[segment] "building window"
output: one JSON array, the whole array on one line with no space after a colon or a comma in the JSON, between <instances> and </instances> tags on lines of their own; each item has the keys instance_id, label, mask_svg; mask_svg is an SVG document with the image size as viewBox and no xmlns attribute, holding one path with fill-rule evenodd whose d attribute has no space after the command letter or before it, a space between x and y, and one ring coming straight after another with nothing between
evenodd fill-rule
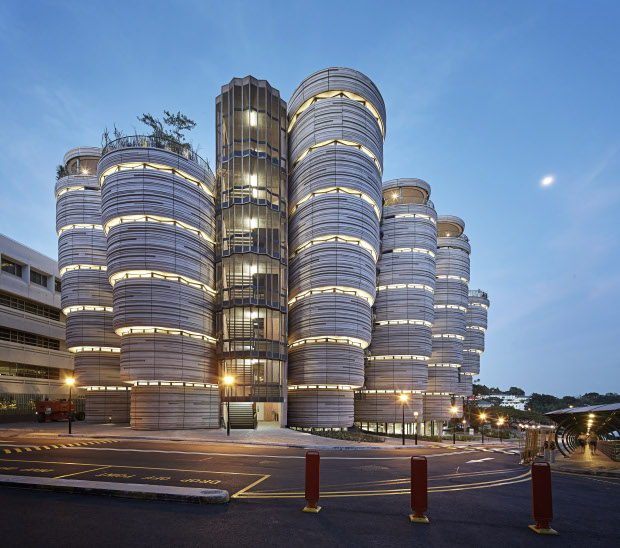
<instances>
[{"instance_id":1,"label":"building window","mask_svg":"<svg viewBox=\"0 0 620 548\"><path fill-rule=\"evenodd\" d=\"M30 281L44 287L47 287L47 276L44 275L31 269L30 272Z\"/></svg>"},{"instance_id":2,"label":"building window","mask_svg":"<svg viewBox=\"0 0 620 548\"><path fill-rule=\"evenodd\" d=\"M4 327L0 327L0 341L7 341L24 345L40 347L55 350L60 350L60 342L59 340Z\"/></svg>"},{"instance_id":3,"label":"building window","mask_svg":"<svg viewBox=\"0 0 620 548\"><path fill-rule=\"evenodd\" d=\"M20 298L4 292L0 291L0 305L40 316L51 319L56 321L60 321L60 310L55 308L40 304L36 302Z\"/></svg>"},{"instance_id":4,"label":"building window","mask_svg":"<svg viewBox=\"0 0 620 548\"><path fill-rule=\"evenodd\" d=\"M2 271L12 274L21 278L22 274L22 266L3 257L2 259L2 263L1 267Z\"/></svg>"},{"instance_id":5,"label":"building window","mask_svg":"<svg viewBox=\"0 0 620 548\"><path fill-rule=\"evenodd\" d=\"M55 292L60 293L61 293L61 280L56 279L55 282Z\"/></svg>"}]
</instances>

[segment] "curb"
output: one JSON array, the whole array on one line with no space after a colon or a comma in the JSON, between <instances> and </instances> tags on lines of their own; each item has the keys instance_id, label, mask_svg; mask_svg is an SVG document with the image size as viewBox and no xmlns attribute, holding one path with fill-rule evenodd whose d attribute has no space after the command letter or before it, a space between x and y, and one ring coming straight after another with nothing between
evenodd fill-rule
<instances>
[{"instance_id":1,"label":"curb","mask_svg":"<svg viewBox=\"0 0 620 548\"><path fill-rule=\"evenodd\" d=\"M35 489L56 492L84 494L148 500L202 504L216 504L229 502L229 492L224 490L190 488L169 486L165 487L145 484L119 483L81 480L75 480L48 478L34 478L27 476L0 476L0 487Z\"/></svg>"},{"instance_id":2,"label":"curb","mask_svg":"<svg viewBox=\"0 0 620 548\"><path fill-rule=\"evenodd\" d=\"M255 441L249 440L219 440L196 438L165 438L153 436L124 436L104 435L90 434L92 435L75 434L44 433L26 433L23 437L46 437L69 438L92 439L101 439L122 441L126 440L137 441L143 440L148 441L179 442L229 444L261 446L283 447L287 448L337 450L397 450L428 449L430 445L437 445L441 442L432 442L428 445L389 445L347 446L337 445L333 446L304 444L300 443L264 442ZM441 444L441 448L447 448L456 447L451 444ZM462 449L470 447L470 445L458 446L457 444L456 448ZM489 449L496 447L494 445L488 444ZM498 443L497 448L501 447Z\"/></svg>"}]
</instances>

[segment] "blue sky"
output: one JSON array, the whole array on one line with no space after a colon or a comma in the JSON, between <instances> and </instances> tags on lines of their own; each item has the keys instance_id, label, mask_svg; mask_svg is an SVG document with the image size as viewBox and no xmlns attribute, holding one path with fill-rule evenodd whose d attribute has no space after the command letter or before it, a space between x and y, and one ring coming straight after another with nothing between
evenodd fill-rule
<instances>
[{"instance_id":1,"label":"blue sky","mask_svg":"<svg viewBox=\"0 0 620 548\"><path fill-rule=\"evenodd\" d=\"M134 2L95 2L83 1L0 2L0 45L2 129L0 133L0 231L55 258L56 254L54 176L65 151L77 145L98 145L104 125L133 131L140 113L180 110L199 122L191 138L205 158L214 159L214 99L223 83L248 74L268 80L287 99L304 76L327 66L349 66L365 73L378 85L387 106L384 178L419 177L429 181L438 212L463 217L473 247L471 288L484 288L492 298L486 352L482 358L481 383L555 394L620 391L620 180L620 32L620 2L581 1L305 2ZM540 180L553 173L555 184L542 188Z\"/></svg>"}]
</instances>

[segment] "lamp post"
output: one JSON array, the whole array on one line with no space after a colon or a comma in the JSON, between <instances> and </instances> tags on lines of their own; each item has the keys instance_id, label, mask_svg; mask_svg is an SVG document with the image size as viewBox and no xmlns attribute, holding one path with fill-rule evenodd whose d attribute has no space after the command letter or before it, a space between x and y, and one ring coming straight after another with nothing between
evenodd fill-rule
<instances>
[{"instance_id":1,"label":"lamp post","mask_svg":"<svg viewBox=\"0 0 620 548\"><path fill-rule=\"evenodd\" d=\"M453 422L453 445L455 444L456 428L456 415L458 411L458 409L456 406L452 406L451 409L452 416Z\"/></svg>"},{"instance_id":2,"label":"lamp post","mask_svg":"<svg viewBox=\"0 0 620 548\"><path fill-rule=\"evenodd\" d=\"M405 404L408 398L407 394L401 393L399 397L402 403L402 427L401 431L402 435L402 445L405 445Z\"/></svg>"},{"instance_id":3,"label":"lamp post","mask_svg":"<svg viewBox=\"0 0 620 548\"><path fill-rule=\"evenodd\" d=\"M224 382L226 389L227 411L227 421L226 419L227 427L227 436L230 436L230 416L229 412L230 400L230 389L234 381L234 377L230 376L224 377Z\"/></svg>"},{"instance_id":4,"label":"lamp post","mask_svg":"<svg viewBox=\"0 0 620 548\"><path fill-rule=\"evenodd\" d=\"M499 418L497 422L498 428L498 437L500 441L500 443L502 443L501 432L501 427L504 421L504 419L503 418Z\"/></svg>"},{"instance_id":5,"label":"lamp post","mask_svg":"<svg viewBox=\"0 0 620 548\"><path fill-rule=\"evenodd\" d=\"M68 433L71 434L72 430L72 412L71 408L72 396L72 385L74 384L75 380L75 379L70 377L65 380L69 387L69 405L68 418L69 422L68 429Z\"/></svg>"},{"instance_id":6,"label":"lamp post","mask_svg":"<svg viewBox=\"0 0 620 548\"><path fill-rule=\"evenodd\" d=\"M418 415L420 414L416 411L415 413L414 411L415 423L415 445L418 445Z\"/></svg>"},{"instance_id":7,"label":"lamp post","mask_svg":"<svg viewBox=\"0 0 620 548\"><path fill-rule=\"evenodd\" d=\"M486 415L487 414L483 413L480 416L480 418L482 422L482 427L481 431L482 437L482 444L484 444L484 430Z\"/></svg>"}]
</instances>

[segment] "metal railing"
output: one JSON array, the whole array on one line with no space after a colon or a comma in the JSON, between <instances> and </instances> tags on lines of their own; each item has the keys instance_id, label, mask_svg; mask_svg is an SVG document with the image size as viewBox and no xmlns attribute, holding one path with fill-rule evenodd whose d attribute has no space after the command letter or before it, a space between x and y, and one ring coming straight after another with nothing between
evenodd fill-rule
<instances>
[{"instance_id":1,"label":"metal railing","mask_svg":"<svg viewBox=\"0 0 620 548\"><path fill-rule=\"evenodd\" d=\"M181 143L173 139L155 135L135 135L131 136L125 136L109 142L105 145L102 151L102 157L111 151L126 148L135 148L142 147L163 149L180 155L189 160L194 162L206 170L213 175L209 162L201 157L186 143Z\"/></svg>"}]
</instances>

